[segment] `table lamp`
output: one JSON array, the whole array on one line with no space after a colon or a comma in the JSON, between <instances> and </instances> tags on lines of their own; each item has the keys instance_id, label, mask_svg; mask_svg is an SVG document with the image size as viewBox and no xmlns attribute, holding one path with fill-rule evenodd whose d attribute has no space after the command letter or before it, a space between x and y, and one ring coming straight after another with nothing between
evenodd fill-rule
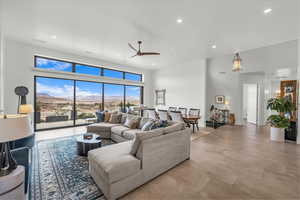
<instances>
[{"instance_id":1,"label":"table lamp","mask_svg":"<svg viewBox=\"0 0 300 200\"><path fill-rule=\"evenodd\" d=\"M19 113L22 114L28 114L33 112L33 106L30 104L21 104L19 108Z\"/></svg>"},{"instance_id":2,"label":"table lamp","mask_svg":"<svg viewBox=\"0 0 300 200\"><path fill-rule=\"evenodd\" d=\"M0 136L0 177L8 175L11 172L17 167L17 163L11 155L9 142L24 138L29 136L33 134L33 132L30 124L29 117L25 115L2 115L4 116L0 116L0 125L1 129Z\"/></svg>"}]
</instances>

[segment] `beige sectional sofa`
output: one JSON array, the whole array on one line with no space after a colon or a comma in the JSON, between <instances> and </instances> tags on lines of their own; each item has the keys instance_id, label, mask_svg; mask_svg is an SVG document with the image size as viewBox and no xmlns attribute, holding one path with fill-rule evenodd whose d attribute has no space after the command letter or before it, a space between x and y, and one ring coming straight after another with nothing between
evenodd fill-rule
<instances>
[{"instance_id":1,"label":"beige sectional sofa","mask_svg":"<svg viewBox=\"0 0 300 200\"><path fill-rule=\"evenodd\" d=\"M104 194L107 199L114 199L118 198L159 175L180 163L190 158L190 129L186 129L184 123L170 122L168 127L155 129L148 131L141 131L141 129L130 129L121 124L100 123L88 126L88 132L92 132L100 135L101 137L110 138L119 143L92 150L88 152L89 167L89 171L94 180Z\"/></svg>"}]
</instances>

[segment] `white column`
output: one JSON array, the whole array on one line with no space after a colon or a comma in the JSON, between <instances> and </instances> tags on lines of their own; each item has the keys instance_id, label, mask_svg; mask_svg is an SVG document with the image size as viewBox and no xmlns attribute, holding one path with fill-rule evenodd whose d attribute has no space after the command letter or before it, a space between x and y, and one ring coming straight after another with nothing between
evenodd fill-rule
<instances>
[{"instance_id":1,"label":"white column","mask_svg":"<svg viewBox=\"0 0 300 200\"><path fill-rule=\"evenodd\" d=\"M3 19L2 12L3 4L2 0L0 0L0 114L4 107L4 42L3 29L2 25L3 23Z\"/></svg>"}]
</instances>

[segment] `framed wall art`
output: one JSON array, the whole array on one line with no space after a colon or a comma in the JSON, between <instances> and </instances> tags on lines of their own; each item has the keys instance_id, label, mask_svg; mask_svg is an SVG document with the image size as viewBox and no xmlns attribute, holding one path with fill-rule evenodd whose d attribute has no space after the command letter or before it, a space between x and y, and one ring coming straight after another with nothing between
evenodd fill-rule
<instances>
[{"instance_id":1,"label":"framed wall art","mask_svg":"<svg viewBox=\"0 0 300 200\"><path fill-rule=\"evenodd\" d=\"M156 105L166 105L165 97L166 91L166 89L162 89L164 90L155 90L156 98Z\"/></svg>"}]
</instances>

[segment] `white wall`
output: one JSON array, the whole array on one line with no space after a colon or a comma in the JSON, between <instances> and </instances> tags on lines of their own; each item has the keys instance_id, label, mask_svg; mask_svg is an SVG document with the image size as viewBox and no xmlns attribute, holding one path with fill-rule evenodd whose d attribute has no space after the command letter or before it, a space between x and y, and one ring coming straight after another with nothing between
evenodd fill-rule
<instances>
[{"instance_id":1,"label":"white wall","mask_svg":"<svg viewBox=\"0 0 300 200\"><path fill-rule=\"evenodd\" d=\"M34 55L39 55L71 61L77 62L79 63L103 66L126 71L140 73L144 74L144 104L148 106L153 106L153 98L152 71L126 66L92 58L89 58L77 55L61 52L59 51L31 45L9 39L5 39L5 55L4 60L5 64L4 73L4 107L6 113L16 113L17 105L17 97L14 92L15 87L18 86L23 85L29 88L29 96L27 97L28 103L34 104L34 75L68 78L76 78L84 80L99 81L106 81L108 80L113 83L124 83L124 80L109 80L109 78L102 77L96 78L86 78L82 79L79 75L57 74L51 73L40 72L33 69L34 65Z\"/></svg>"},{"instance_id":2,"label":"white wall","mask_svg":"<svg viewBox=\"0 0 300 200\"><path fill-rule=\"evenodd\" d=\"M3 6L3 2L4 1L0 0L0 115L1 113L1 112L4 108L4 104L3 97L4 99L3 88L3 76L4 74L3 69L4 49L4 45L3 28L3 12L2 10Z\"/></svg>"},{"instance_id":3,"label":"white wall","mask_svg":"<svg viewBox=\"0 0 300 200\"><path fill-rule=\"evenodd\" d=\"M265 85L270 85L273 80L286 79L295 80L297 72L298 52L298 41L290 41L284 43L243 52L240 53L243 60L243 69L242 73L231 72L233 55L227 55L214 58L208 59L207 74L207 87L206 108L208 109L211 104L215 104L214 99L216 95L224 95L229 101L229 106L231 110L235 115L237 124L242 124L242 84L246 82L242 76L243 72L247 74L256 73L261 73L265 74L263 80L256 80L261 83L260 87L266 90ZM261 109L265 109L265 107L260 103ZM263 95L263 89L261 89L260 94ZM225 74L221 74L218 72L226 72ZM280 74L281 78L278 77Z\"/></svg>"},{"instance_id":4,"label":"white wall","mask_svg":"<svg viewBox=\"0 0 300 200\"><path fill-rule=\"evenodd\" d=\"M3 62L4 58L4 43L3 34L1 30L1 27L0 30L0 114L4 108L4 87L3 89L4 85L3 83L4 79L4 64L3 66L4 60Z\"/></svg>"},{"instance_id":5,"label":"white wall","mask_svg":"<svg viewBox=\"0 0 300 200\"><path fill-rule=\"evenodd\" d=\"M201 110L202 120L201 118L199 126L204 126L204 116L206 113L205 106L206 84L206 60L196 60L166 67L156 71L153 76L154 80L154 89L166 89L166 105L164 108L171 106L180 106L190 108L200 108Z\"/></svg>"}]
</instances>

